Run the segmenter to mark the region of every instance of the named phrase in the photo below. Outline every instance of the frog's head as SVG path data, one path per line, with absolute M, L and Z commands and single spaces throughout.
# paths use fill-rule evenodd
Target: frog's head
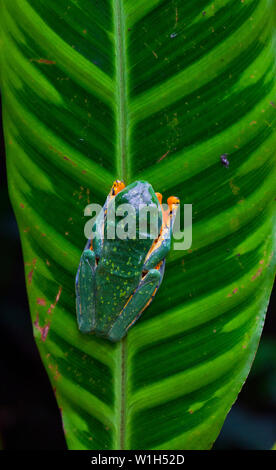
M 154 191 L 152 187 L 148 182 L 144 181 L 136 181 L 126 187 L 116 195 L 116 204 L 123 204 L 127 203 L 132 205 L 136 210 L 139 210 L 139 205 L 144 204 L 148 205 L 153 204 L 158 205 L 158 200 Z
M 159 200 L 151 185 L 145 181 L 137 181 L 130 184 L 117 194 L 115 198 L 115 206 L 116 210 L 121 204 L 130 204 L 135 211 L 137 232 L 141 233 L 141 229 L 144 233 L 145 229 L 149 235 L 150 223 L 156 223 L 158 234 L 162 225 L 162 212 Z M 145 205 L 148 210 L 147 212 L 145 209 Z M 152 215 L 149 217 L 149 212 Z

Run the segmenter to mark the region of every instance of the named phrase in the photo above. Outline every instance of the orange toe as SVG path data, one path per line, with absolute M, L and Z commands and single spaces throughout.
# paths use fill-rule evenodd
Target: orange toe
M 115 181 L 114 181 L 111 192 L 112 192 L 113 197 L 114 196 L 120 192 L 121 190 L 125 188 L 125 183 L 124 185 L 123 181 L 117 180 Z
M 172 196 L 168 198 L 167 201 L 168 205 L 171 206 L 177 204 L 181 203 L 180 202 L 179 198 L 174 196 Z
M 162 197 L 163 197 L 161 193 L 155 192 L 157 193 L 155 193 L 158 200 L 161 205 L 162 203 Z

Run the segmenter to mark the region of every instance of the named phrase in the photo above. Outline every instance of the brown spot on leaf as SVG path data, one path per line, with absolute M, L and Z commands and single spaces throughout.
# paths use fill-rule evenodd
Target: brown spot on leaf
M 29 286 L 32 282 L 33 275 L 36 263 L 37 260 L 35 259 L 33 259 L 32 264 L 33 264 L 33 268 L 31 270 L 28 274 L 27 276 L 28 280 L 28 282 Z
M 161 162 L 170 152 L 170 150 L 169 150 L 158 159 L 160 160 L 157 160 L 157 163 Z
M 34 62 L 43 64 L 50 65 L 56 64 L 56 61 L 51 60 L 43 58 L 36 59 L 32 58 L 31 60 L 30 58 L 30 62 Z
M 233 183 L 233 180 L 230 180 L 229 184 L 233 194 L 236 195 L 239 193 L 240 189 L 240 188 Z
M 256 273 L 256 274 L 251 277 L 251 281 L 253 281 L 258 277 L 261 275 L 263 269 L 261 268 L 259 268 Z
M 51 304 L 49 309 L 48 310 L 47 314 L 52 314 L 52 312 L 58 302 L 59 301 L 62 290 L 62 287 L 60 286 L 55 300 L 54 303 Z
M 63 159 L 70 162 L 73 166 L 77 166 L 77 164 L 71 160 L 68 156 L 63 154 L 63 153 L 52 146 L 50 144 L 49 149 L 55 153 L 56 153 L 61 157 L 63 157 Z
M 49 323 L 42 327 L 39 324 L 39 316 L 37 312 L 37 317 L 34 323 L 35 328 L 41 333 L 41 338 L 43 342 L 46 340 L 49 330 L 50 326 Z

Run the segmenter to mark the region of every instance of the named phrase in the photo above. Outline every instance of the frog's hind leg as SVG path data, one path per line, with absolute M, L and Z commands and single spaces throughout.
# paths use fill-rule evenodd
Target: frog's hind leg
M 114 342 L 121 340 L 125 336 L 127 332 L 139 318 L 145 309 L 150 305 L 162 281 L 164 272 L 165 262 L 163 260 L 156 269 L 152 269 L 143 277 L 135 291 L 128 301 L 126 305 L 109 330 L 107 335 L 110 340 Z
M 77 272 L 75 285 L 76 289 L 76 304 L 78 328 L 83 333 L 88 333 L 93 331 L 95 327 L 95 281 L 96 259 L 95 253 L 90 249 L 85 249 L 81 257 L 79 267 Z

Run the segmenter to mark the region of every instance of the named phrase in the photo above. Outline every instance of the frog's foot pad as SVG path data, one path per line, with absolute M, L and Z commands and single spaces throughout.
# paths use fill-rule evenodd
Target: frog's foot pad
M 115 196 L 116 195 L 122 190 L 125 188 L 125 185 L 123 181 L 119 180 L 115 180 L 112 186 L 110 193 L 111 196 Z
M 79 330 L 83 333 L 88 333 L 93 331 L 95 323 L 95 298 L 94 294 L 95 290 L 95 280 L 96 258 L 95 254 L 91 249 L 86 249 L 82 255 L 76 277 L 76 300 L 77 318 Z
M 155 194 L 161 206 L 162 202 L 162 199 L 163 197 L 161 193 L 157 192 Z
M 119 315 L 110 329 L 108 333 L 108 338 L 114 342 L 121 340 L 126 334 L 130 327 L 132 327 L 139 318 L 143 312 L 151 303 L 162 281 L 165 267 L 165 260 L 163 260 L 158 268 L 159 269 L 150 269 L 142 279 L 139 285 L 132 296 L 129 299 L 126 305 Z

